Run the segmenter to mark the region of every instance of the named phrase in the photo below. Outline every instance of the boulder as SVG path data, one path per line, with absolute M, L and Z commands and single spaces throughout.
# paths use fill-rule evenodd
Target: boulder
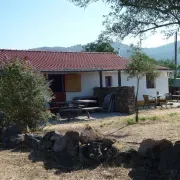
M 32 134 L 25 134 L 24 142 L 25 144 L 26 145 L 30 148 L 34 149 L 38 149 L 40 144 L 41 139 L 42 141 L 42 136 L 38 135 L 34 134 L 36 135 Z
M 21 128 L 16 125 L 12 125 L 14 126 L 10 126 L 5 129 L 3 133 L 3 137 L 5 138 L 12 137 L 14 135 L 21 134 L 22 132 Z
M 147 154 L 148 150 L 153 148 L 155 146 L 156 142 L 156 140 L 150 139 L 146 139 L 142 141 L 138 150 L 138 151 L 140 155 L 144 155 L 145 156 Z
M 81 144 L 86 144 L 90 143 L 94 141 L 103 141 L 101 140 L 105 139 L 103 134 L 100 132 L 96 130 L 89 126 L 88 126 L 81 132 L 80 136 L 80 140 Z
M 59 133 L 61 132 L 55 131 L 49 131 L 51 132 L 47 132 L 43 137 L 40 143 L 40 149 L 52 149 L 55 141 L 61 138 L 63 136 Z
M 109 160 L 113 160 L 113 159 L 117 154 L 118 150 L 114 147 L 109 147 L 105 146 L 102 142 L 100 142 L 95 141 L 88 144 L 84 144 L 80 146 L 80 148 L 79 155 L 81 164 L 91 165 L 94 164 L 98 164 L 104 162 L 108 162 Z
M 160 156 L 161 152 L 172 147 L 173 145 L 171 141 L 170 143 L 170 141 L 166 139 L 161 140 L 145 139 L 147 140 L 143 140 L 142 143 L 141 143 L 138 151 L 140 155 L 145 156 L 152 156 L 156 158 L 160 158 Z
M 15 148 L 20 145 L 24 142 L 24 134 L 16 134 L 10 137 L 3 138 L 3 147 L 6 148 Z
M 64 136 L 63 136 L 55 141 L 53 147 L 53 151 L 54 151 L 58 153 L 62 156 L 65 155 L 73 157 L 78 155 L 79 147 L 79 133 L 75 131 L 67 131 Z
M 102 141 L 103 145 L 110 148 L 111 146 L 112 148 L 112 146 L 116 141 L 114 139 L 104 138 Z
M 165 172 L 173 170 L 179 170 L 180 168 L 180 144 L 178 143 L 176 144 L 172 147 L 162 152 L 160 157 L 160 161 L 158 166 L 158 170 L 161 172 Z

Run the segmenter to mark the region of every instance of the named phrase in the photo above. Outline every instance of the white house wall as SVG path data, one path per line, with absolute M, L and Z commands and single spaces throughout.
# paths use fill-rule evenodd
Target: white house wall
M 85 73 L 81 73 L 81 92 L 66 92 L 66 99 L 67 101 L 71 101 L 74 97 L 85 96 L 93 96 L 93 88 L 96 87 L 100 87 L 100 79 L 99 72 L 83 72 Z M 106 72 L 102 72 L 103 82 L 103 87 L 105 87 L 105 76 L 112 76 L 112 86 L 116 87 L 117 85 L 118 87 L 118 75 L 117 71 L 104 71 Z
M 92 96 L 93 94 L 93 88 L 96 87 L 100 87 L 100 77 L 98 72 L 83 72 L 85 73 L 81 73 L 81 92 L 66 92 L 66 99 L 67 101 L 71 101 L 74 97 L 85 96 Z M 168 87 L 168 81 L 167 72 L 163 72 L 163 70 L 160 75 L 156 80 L 156 88 L 151 89 L 147 89 L 146 86 L 146 77 L 145 77 L 141 80 L 140 81 L 139 93 L 138 100 L 143 100 L 143 94 L 152 95 L 150 96 L 155 96 L 157 91 L 159 91 L 160 94 L 164 94 L 169 92 Z M 105 76 L 112 76 L 112 85 L 113 87 L 117 87 L 118 85 L 118 73 L 117 71 L 113 71 L 109 72 L 107 71 L 103 71 L 105 72 L 102 72 L 103 83 L 103 87 L 105 87 Z M 131 79 L 128 79 L 128 77 L 125 73 L 121 72 L 121 85 L 124 86 L 135 86 L 136 88 L 136 80 L 135 78 Z
M 99 73 L 97 72 L 83 72 L 85 73 L 81 73 L 81 92 L 66 92 L 66 99 L 67 101 L 71 101 L 74 97 L 87 96 L 92 96 L 93 94 L 93 88 L 95 87 L 99 87 L 100 85 Z
M 155 96 L 157 91 L 159 91 L 160 94 L 164 94 L 169 92 L 168 81 L 168 79 L 167 72 L 163 72 L 163 70 L 158 78 L 156 78 L 155 83 L 155 88 L 149 89 L 147 89 L 146 84 L 146 77 L 144 77 L 144 78 L 140 80 L 139 93 L 138 100 L 143 100 L 143 95 L 146 95 Z M 135 88 L 135 92 L 136 90 L 136 79 L 134 78 L 132 79 L 128 79 L 128 75 L 127 75 L 122 72 L 121 75 L 121 82 L 122 86 L 134 86 Z
M 102 71 L 103 83 L 103 87 L 105 87 L 105 76 L 112 76 L 112 85 L 113 87 L 117 87 L 118 85 L 118 72 L 116 71 L 104 71 L 103 73 Z

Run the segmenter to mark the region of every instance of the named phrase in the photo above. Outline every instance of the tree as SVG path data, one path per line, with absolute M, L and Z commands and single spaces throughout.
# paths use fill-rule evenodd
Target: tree
M 127 64 L 126 68 L 125 73 L 129 75 L 129 78 L 136 78 L 137 80 L 136 88 L 135 103 L 136 121 L 137 123 L 138 121 L 138 103 L 137 105 L 138 100 L 139 84 L 140 80 L 145 76 L 148 74 L 151 78 L 156 78 L 159 74 L 156 69 L 156 65 L 153 63 L 153 59 L 148 57 L 147 55 L 141 52 L 137 49 L 133 48 L 132 51 L 131 59 L 130 63 Z
M 85 51 L 90 52 L 115 52 L 114 48 L 109 44 L 111 43 L 103 42 L 91 42 L 93 43 L 89 43 L 83 47 Z
M 52 100 L 52 96 L 51 92 L 48 88 L 47 83 L 45 79 L 41 74 L 34 71 L 33 70 L 30 65 L 23 61 L 17 59 L 3 65 L 0 76 L 0 112 L 4 114 L 3 122 L 1 122 L 1 126 L 17 125 L 23 129 L 28 126 L 31 128 L 35 128 L 40 121 L 46 120 L 51 116 L 50 112 L 45 109 L 45 104 Z
M 161 66 L 167 67 L 173 70 L 175 70 L 179 68 L 179 66 L 176 67 L 175 63 L 173 62 L 171 61 L 173 60 L 166 59 L 165 60 L 161 60 L 157 61 L 157 64 Z
M 103 1 L 111 6 L 111 11 L 106 17 L 104 24 L 106 28 L 105 34 L 106 33 L 110 35 L 117 36 L 123 39 L 125 37 L 129 35 L 133 35 L 135 36 L 140 35 L 144 33 L 149 32 L 155 33 L 159 28 L 163 32 L 165 36 L 170 36 L 176 32 L 180 25 L 180 0 L 105 0 Z M 69 0 L 72 2 L 81 7 L 85 7 L 93 2 L 97 2 L 99 0 Z

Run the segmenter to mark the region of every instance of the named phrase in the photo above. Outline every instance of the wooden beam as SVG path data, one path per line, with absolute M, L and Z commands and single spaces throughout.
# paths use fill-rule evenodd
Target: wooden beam
M 102 89 L 103 85 L 102 72 L 103 71 L 99 71 L 100 82 L 100 86 Z
M 118 70 L 118 86 L 121 86 L 121 72 L 122 71 Z

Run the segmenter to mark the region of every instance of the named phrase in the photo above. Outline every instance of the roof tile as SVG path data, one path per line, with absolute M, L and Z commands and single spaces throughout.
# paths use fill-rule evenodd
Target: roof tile
M 0 62 L 2 63 L 17 58 L 24 60 L 28 60 L 32 65 L 35 69 L 42 71 L 80 71 L 101 70 L 124 70 L 126 66 L 126 65 L 129 61 L 129 59 L 122 57 L 121 57 L 116 54 L 112 53 L 84 52 L 59 52 L 43 51 L 39 51 L 17 50 L 12 50 L 0 49 Z M 164 69 L 165 68 L 159 67 L 160 69 Z

